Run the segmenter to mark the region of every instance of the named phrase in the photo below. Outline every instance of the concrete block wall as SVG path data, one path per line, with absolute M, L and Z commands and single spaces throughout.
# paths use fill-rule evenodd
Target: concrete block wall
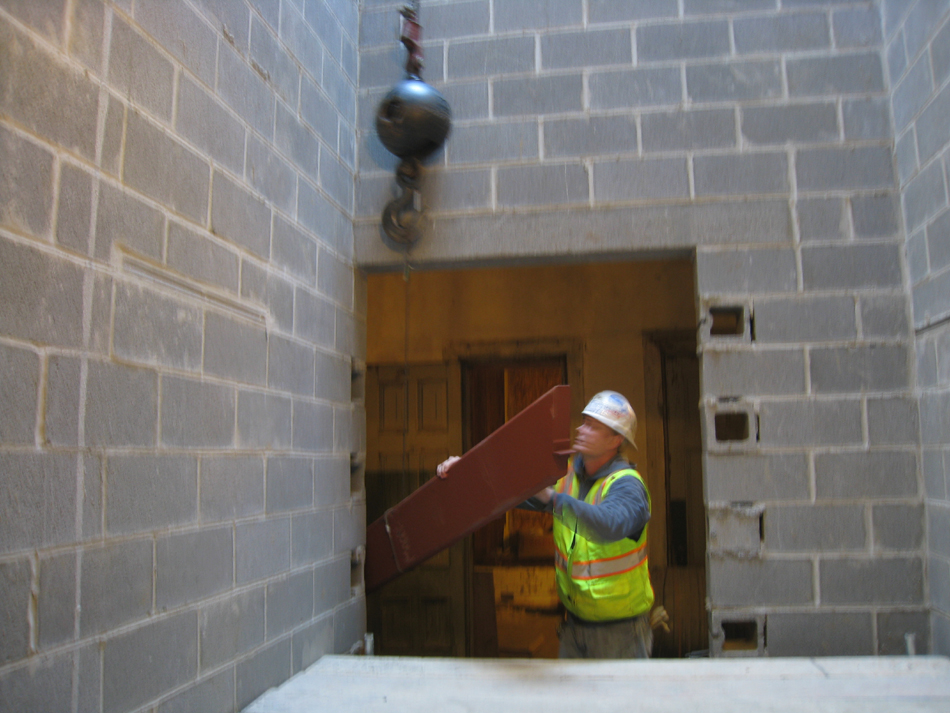
M 361 373 L 365 356 L 365 297 L 354 269 L 353 228 L 358 20 L 357 0 L 42 0 L 1 0 L 0 10 L 0 709 L 29 711 L 234 711 L 328 652 L 345 652 L 363 639 L 364 609 L 360 562 L 365 497 L 358 462 L 363 447 Z
M 884 7 L 887 65 L 893 90 L 892 103 L 895 131 L 897 168 L 901 193 L 915 331 L 921 431 L 922 463 L 928 526 L 929 581 L 934 652 L 950 654 L 950 172 L 950 5 L 945 2 L 918 2 L 885 2 Z
M 417 263 L 466 265 L 534 259 L 596 259 L 606 256 L 695 255 L 701 353 L 706 492 L 709 522 L 708 587 L 713 655 L 875 654 L 904 652 L 911 633 L 920 652 L 930 645 L 919 437 L 925 416 L 917 413 L 916 369 L 888 70 L 881 5 L 867 0 L 656 0 L 648 3 L 601 0 L 433 0 L 421 3 L 427 80 L 442 90 L 453 107 L 455 122 L 444 150 L 432 159 L 422 196 L 428 212 L 424 236 L 410 254 Z M 395 2 L 366 3 L 361 26 L 355 247 L 358 263 L 369 269 L 397 269 L 403 259 L 380 241 L 378 213 L 392 193 L 394 160 L 373 135 L 374 106 L 403 71 Z

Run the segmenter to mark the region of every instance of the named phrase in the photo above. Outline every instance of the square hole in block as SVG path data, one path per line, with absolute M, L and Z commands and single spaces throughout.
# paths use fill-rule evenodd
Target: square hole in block
M 744 441 L 748 439 L 750 434 L 749 418 L 749 414 L 745 412 L 727 412 L 714 414 L 715 438 L 717 442 L 727 442 Z
M 742 306 L 717 306 L 708 308 L 711 321 L 710 332 L 710 336 L 740 336 L 744 334 L 745 330 L 745 308 Z
M 365 475 L 365 461 L 360 453 L 351 453 L 350 460 L 350 491 L 351 495 L 358 495 L 362 493 L 364 485 Z
M 365 375 L 366 377 L 365 367 L 354 365 L 351 374 L 351 401 L 362 401 L 365 397 Z
M 721 621 L 723 636 L 722 651 L 739 651 L 756 650 L 758 646 L 758 626 L 755 620 L 747 621 Z

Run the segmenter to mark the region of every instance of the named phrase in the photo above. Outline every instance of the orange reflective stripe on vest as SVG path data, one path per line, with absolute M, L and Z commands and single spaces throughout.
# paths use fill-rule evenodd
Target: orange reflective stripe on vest
M 625 573 L 631 571 L 647 561 L 646 542 L 634 551 L 612 557 L 587 561 L 574 561 L 571 566 L 570 577 L 575 580 L 591 580 Z M 566 556 L 555 546 L 555 564 L 556 568 L 566 572 L 568 563 Z

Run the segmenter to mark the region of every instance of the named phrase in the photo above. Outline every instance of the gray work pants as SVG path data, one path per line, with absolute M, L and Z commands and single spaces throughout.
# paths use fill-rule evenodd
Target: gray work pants
M 637 617 L 616 622 L 586 623 L 569 615 L 558 631 L 560 642 L 558 658 L 615 659 L 649 658 L 652 652 L 653 636 L 648 613 Z

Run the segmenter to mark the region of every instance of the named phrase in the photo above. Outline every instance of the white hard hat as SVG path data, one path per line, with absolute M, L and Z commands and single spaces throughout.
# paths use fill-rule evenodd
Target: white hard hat
M 637 424 L 637 419 L 633 408 L 625 397 L 614 391 L 602 391 L 595 395 L 584 409 L 582 413 L 591 417 L 606 425 L 621 435 L 631 444 L 635 445 L 634 440 Z

